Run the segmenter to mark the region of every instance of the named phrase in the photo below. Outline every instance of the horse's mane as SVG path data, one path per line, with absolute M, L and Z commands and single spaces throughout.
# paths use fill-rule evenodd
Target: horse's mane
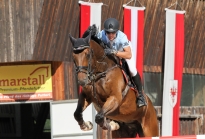
M 95 35 L 91 35 L 91 40 L 94 40 L 96 42 L 105 49 L 106 47 L 107 49 L 107 45 L 100 39 Z M 91 32 L 87 30 L 86 30 L 82 36 L 82 38 L 86 38 Z
M 95 35 L 91 35 L 91 40 L 92 40 L 99 44 L 103 49 L 110 48 L 109 46 L 108 46 L 100 39 Z M 117 64 L 120 65 L 119 62 L 119 58 L 117 56 L 113 55 L 109 56 L 108 57 L 112 60 Z M 90 35 L 91 32 L 87 30 L 87 32 L 86 30 L 82 36 L 82 38 L 86 38 L 89 34 Z

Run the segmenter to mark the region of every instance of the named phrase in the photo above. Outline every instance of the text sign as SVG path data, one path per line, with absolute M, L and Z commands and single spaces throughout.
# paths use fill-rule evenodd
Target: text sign
M 8 66 L 1 66 L 0 69 L 0 101 L 30 100 L 39 100 L 52 99 L 52 82 L 51 69 L 51 65 L 49 64 L 38 64 L 36 65 L 28 65 Z

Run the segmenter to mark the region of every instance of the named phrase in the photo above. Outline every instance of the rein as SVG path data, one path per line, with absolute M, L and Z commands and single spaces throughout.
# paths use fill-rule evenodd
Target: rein
M 74 61 L 76 68 L 76 73 L 78 74 L 80 72 L 87 74 L 86 83 L 84 86 L 88 85 L 92 85 L 93 87 L 94 98 L 96 99 L 98 107 L 101 107 L 98 100 L 96 93 L 96 91 L 95 82 L 101 78 L 105 77 L 108 72 L 118 67 L 121 67 L 118 65 L 117 64 L 106 70 L 102 72 L 98 73 L 94 73 L 94 72 L 96 69 L 97 68 L 92 69 L 92 62 L 93 50 L 88 46 L 86 47 L 82 47 L 84 48 L 79 50 L 82 50 L 86 48 L 89 48 L 89 55 L 88 66 L 77 66 L 76 62 Z M 130 87 L 127 84 L 126 87 L 122 93 L 122 97 L 124 98 L 128 91 Z M 107 56 L 106 56 L 105 52 L 101 59 L 96 62 L 99 63 L 104 63 L 108 64 L 105 62 L 103 62 Z

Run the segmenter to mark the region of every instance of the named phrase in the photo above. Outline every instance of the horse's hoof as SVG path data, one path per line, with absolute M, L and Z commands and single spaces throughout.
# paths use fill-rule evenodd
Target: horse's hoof
M 81 130 L 86 131 L 92 130 L 93 126 L 93 125 L 90 121 L 86 121 L 88 122 L 85 122 L 81 125 L 80 126 Z
M 104 119 L 104 118 L 103 114 L 99 113 L 95 116 L 95 121 L 98 125 L 99 124 L 103 123 Z
M 110 124 L 111 130 L 111 131 L 118 130 L 120 128 L 119 124 L 113 121 L 112 121 L 108 124 Z

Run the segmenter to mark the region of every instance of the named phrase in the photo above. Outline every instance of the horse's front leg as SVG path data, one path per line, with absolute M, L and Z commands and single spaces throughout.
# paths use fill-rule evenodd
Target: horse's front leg
M 90 101 L 87 99 L 85 94 L 84 93 L 80 93 L 78 101 L 77 107 L 74 113 L 74 117 L 76 121 L 77 121 L 81 129 L 81 130 L 86 131 L 91 130 L 93 126 L 91 122 L 90 121 L 86 122 L 84 121 L 83 116 L 82 114 L 85 109 L 90 105 L 91 101 Z
M 108 115 L 117 109 L 119 105 L 119 100 L 115 99 L 117 98 L 113 96 L 110 96 L 105 103 L 100 111 L 96 116 L 95 118 L 95 122 L 101 127 L 106 130 L 113 130 L 111 131 L 119 129 L 119 124 L 113 121 L 112 120 L 109 124 L 106 119 L 106 115 Z

